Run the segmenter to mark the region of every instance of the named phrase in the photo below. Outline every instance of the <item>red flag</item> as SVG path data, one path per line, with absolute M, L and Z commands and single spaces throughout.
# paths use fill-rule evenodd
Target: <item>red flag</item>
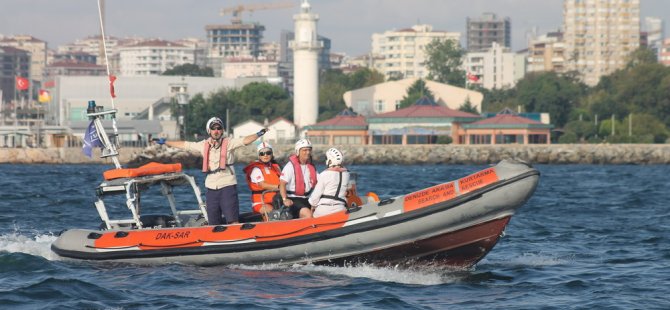
M 117 78 L 113 75 L 109 75 L 110 87 L 110 93 L 112 98 L 115 98 L 116 96 L 115 94 L 114 83 L 116 79 Z
M 479 77 L 468 72 L 467 75 L 467 79 L 473 82 L 477 82 L 479 81 Z
M 19 90 L 27 90 L 29 87 L 29 80 L 26 78 L 16 76 L 16 89 Z

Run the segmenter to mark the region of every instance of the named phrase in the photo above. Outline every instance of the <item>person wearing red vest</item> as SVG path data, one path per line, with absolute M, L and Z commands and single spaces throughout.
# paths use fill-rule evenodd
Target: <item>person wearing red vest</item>
M 311 207 L 308 201 L 309 196 L 317 182 L 317 176 L 316 169 L 312 162 L 312 143 L 307 139 L 299 139 L 295 145 L 295 154 L 289 157 L 289 161 L 284 167 L 280 179 L 280 194 L 284 205 L 288 207 L 293 218 L 311 218 L 312 214 Z
M 206 130 L 209 136 L 207 139 L 198 142 L 178 141 L 166 141 L 162 139 L 157 142 L 172 147 L 184 149 L 200 153 L 203 157 L 202 171 L 208 175 L 205 180 L 207 220 L 209 225 L 217 225 L 224 224 L 224 217 L 227 224 L 239 223 L 239 200 L 236 186 L 237 182 L 233 165 L 235 161 L 234 151 L 239 148 L 250 144 L 266 133 L 268 129 L 263 129 L 256 133 L 242 138 L 230 138 L 226 137 L 221 119 L 212 116 L 206 124 Z
M 281 169 L 274 159 L 272 146 L 266 142 L 262 142 L 257 146 L 258 160 L 250 163 L 244 170 L 246 177 L 247 183 L 251 191 L 252 208 L 253 212 L 263 215 L 263 219 L 267 222 L 267 213 L 273 210 L 272 201 L 279 188 Z

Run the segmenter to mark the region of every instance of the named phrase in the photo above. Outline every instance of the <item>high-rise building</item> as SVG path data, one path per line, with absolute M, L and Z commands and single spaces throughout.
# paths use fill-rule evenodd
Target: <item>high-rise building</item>
M 664 36 L 664 24 L 662 19 L 655 17 L 645 17 L 644 22 L 644 31 L 647 35 L 647 44 L 648 48 L 655 52 L 660 61 L 660 56 L 661 48 L 663 44 Z
M 263 36 L 264 26 L 257 23 L 243 23 L 236 19 L 232 24 L 218 25 L 206 25 L 207 41 L 207 56 L 209 61 L 208 66 L 214 70 L 216 76 L 220 75 L 222 67 L 222 63 L 228 58 L 257 58 L 261 52 L 261 43 Z
M 607 75 L 624 66 L 628 55 L 639 47 L 640 41 L 640 0 L 564 0 L 564 22 L 563 26 L 565 43 L 566 67 L 567 71 L 577 71 L 585 83 L 592 86 L 597 84 L 601 76 Z
M 32 80 L 41 81 L 43 76 L 47 58 L 47 44 L 46 42 L 28 35 L 18 35 L 16 36 L 6 37 L 0 40 L 0 46 L 8 46 L 24 50 L 30 53 L 31 62 L 30 65 L 30 74 L 29 78 Z
M 659 55 L 659 59 L 660 63 L 666 66 L 670 66 L 670 39 L 665 39 L 661 47 Z
M 503 47 L 511 48 L 511 22 L 509 17 L 499 18 L 495 13 L 484 13 L 480 18 L 466 18 L 466 26 L 467 40 L 466 49 L 471 52 L 475 52 L 485 50 L 492 47 L 494 42 Z
M 376 33 L 372 35 L 372 57 L 381 56 L 383 59 L 380 64 L 383 74 L 388 78 L 400 79 L 403 78 L 423 78 L 428 75 L 428 71 L 425 65 L 427 58 L 425 52 L 425 46 L 429 44 L 434 40 L 452 40 L 459 44 L 460 38 L 460 33 L 456 32 L 436 31 L 429 25 L 416 25 L 411 28 L 398 30 L 388 31 L 380 34 Z
M 120 69 L 120 74 L 124 76 L 141 76 L 160 75 L 165 71 L 171 69 L 176 66 L 187 64 L 192 64 L 194 61 L 194 48 L 185 46 L 168 41 L 160 40 L 150 40 L 132 45 L 124 46 L 118 48 Z
M 530 72 L 553 71 L 559 73 L 565 73 L 565 45 L 563 39 L 563 33 L 559 31 L 557 32 L 550 32 L 535 38 L 531 39 L 528 49 L 527 56 L 527 71 Z
M 525 53 L 521 54 L 513 53 L 509 48 L 501 46 L 494 42 L 491 47 L 483 51 L 467 53 L 463 65 L 467 71 L 467 82 L 470 84 L 475 84 L 487 89 L 498 89 L 511 88 L 515 86 L 516 82 L 524 76 L 526 69 Z
M 8 46 L 4 47 L 0 46 L 0 110 L 4 111 L 3 102 L 8 102 L 15 99 L 17 90 L 16 89 L 16 77 L 22 77 L 26 78 L 29 76 L 30 64 L 30 54 L 28 51 Z M 0 118 L 7 116 L 3 114 Z

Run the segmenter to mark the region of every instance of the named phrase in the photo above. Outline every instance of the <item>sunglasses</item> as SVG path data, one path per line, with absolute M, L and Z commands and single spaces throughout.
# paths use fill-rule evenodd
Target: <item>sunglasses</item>
M 259 152 L 259 156 L 273 155 L 273 151 L 267 151 L 265 152 Z
M 219 131 L 222 130 L 222 127 L 216 126 L 210 127 L 211 130 L 215 130 Z

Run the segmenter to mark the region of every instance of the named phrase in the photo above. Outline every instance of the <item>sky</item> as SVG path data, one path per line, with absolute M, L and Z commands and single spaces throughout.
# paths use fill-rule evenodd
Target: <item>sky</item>
M 563 0 L 327 0 L 310 0 L 313 11 L 319 15 L 318 34 L 331 39 L 331 52 L 343 52 L 350 56 L 356 56 L 368 53 L 371 48 L 371 34 L 406 28 L 416 24 L 431 24 L 434 30 L 458 32 L 465 38 L 465 17 L 477 18 L 487 11 L 512 19 L 512 50 L 525 49 L 528 35 L 534 31 L 539 34 L 561 29 Z M 231 16 L 221 16 L 220 12 L 223 8 L 246 4 L 289 2 L 296 3 L 293 8 L 269 9 L 242 13 L 242 21 L 258 22 L 265 26 L 264 42 L 278 42 L 281 30 L 293 30 L 293 15 L 299 11 L 299 0 L 118 0 L 106 0 L 106 35 L 119 37 L 134 36 L 172 40 L 189 37 L 206 39 L 205 24 L 228 24 Z M 77 39 L 100 34 L 97 0 L 0 0 L 0 35 L 29 34 L 48 43 L 49 48 L 54 49 L 59 45 L 73 42 Z M 641 21 L 646 17 L 658 17 L 664 20 L 666 37 L 670 37 L 670 0 L 641 0 Z

